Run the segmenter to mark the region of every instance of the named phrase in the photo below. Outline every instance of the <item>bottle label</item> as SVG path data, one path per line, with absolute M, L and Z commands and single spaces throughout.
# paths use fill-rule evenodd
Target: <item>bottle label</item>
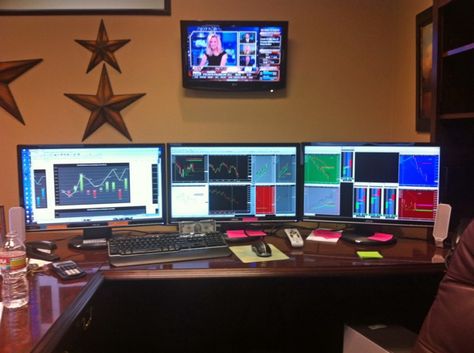
M 19 270 L 25 267 L 26 267 L 26 253 L 23 251 L 11 251 L 7 252 L 0 252 L 0 270 Z

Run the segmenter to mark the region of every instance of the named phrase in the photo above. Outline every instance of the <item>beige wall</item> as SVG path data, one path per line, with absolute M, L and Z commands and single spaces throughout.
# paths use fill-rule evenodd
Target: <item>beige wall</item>
M 90 112 L 65 97 L 64 93 L 96 94 L 101 67 L 85 74 L 91 54 L 73 40 L 96 38 L 100 19 L 104 19 L 110 39 L 131 39 L 130 43 L 116 52 L 122 74 L 108 67 L 114 94 L 147 93 L 144 97 L 121 111 L 134 142 L 221 141 L 296 141 L 312 140 L 427 141 L 428 135 L 415 133 L 415 15 L 431 5 L 431 0 L 243 0 L 236 2 L 218 0 L 172 0 L 172 16 L 0 16 L 0 61 L 43 58 L 43 62 L 9 85 L 27 124 L 23 126 L 0 108 L 0 135 L 2 170 L 0 174 L 0 204 L 10 207 L 18 203 L 16 145 L 36 143 L 80 143 Z M 186 91 L 181 87 L 179 21 L 183 19 L 284 19 L 289 21 L 289 51 L 288 86 L 286 90 L 275 94 L 263 93 L 209 93 Z M 110 126 L 103 126 L 84 142 L 89 143 L 127 143 L 126 139 Z

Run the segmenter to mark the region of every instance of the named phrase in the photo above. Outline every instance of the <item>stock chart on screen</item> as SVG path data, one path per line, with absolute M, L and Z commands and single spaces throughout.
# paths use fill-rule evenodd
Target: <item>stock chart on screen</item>
M 164 145 L 55 145 L 19 146 L 19 154 L 21 202 L 25 209 L 27 227 L 34 229 L 75 226 L 79 227 L 98 224 L 107 225 L 113 222 L 127 223 L 161 221 L 165 220 L 163 191 L 164 175 Z
M 439 199 L 440 151 L 439 147 L 420 144 L 375 144 L 327 143 L 305 143 L 304 148 L 304 183 L 303 210 L 305 219 L 311 219 L 346 222 L 367 221 L 393 223 L 433 223 Z
M 258 219 L 270 220 L 292 218 L 296 218 L 297 180 L 297 145 L 283 144 L 237 144 L 233 145 L 223 144 L 210 145 L 200 144 L 176 144 L 168 147 L 170 191 L 169 206 L 172 221 L 188 219 L 200 219 L 213 218 L 220 220 L 240 219 L 251 217 Z

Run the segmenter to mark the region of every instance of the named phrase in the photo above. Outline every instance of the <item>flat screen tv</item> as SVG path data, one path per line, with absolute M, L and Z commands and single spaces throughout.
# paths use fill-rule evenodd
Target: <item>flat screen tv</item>
M 293 221 L 297 220 L 297 192 L 299 144 L 268 143 L 202 144 L 185 143 L 181 144 L 168 144 L 168 165 L 169 195 L 168 201 L 169 219 L 170 223 L 182 221 L 195 221 L 212 219 L 218 222 L 258 222 Z
M 284 88 L 286 84 L 288 21 L 181 21 L 182 72 L 183 82 L 183 87 L 193 89 L 233 91 L 270 91 Z
M 83 230 L 83 237 L 74 238 L 70 245 L 80 248 L 94 247 L 98 243 L 94 238 L 105 238 L 109 236 L 113 227 L 159 224 L 164 223 L 166 218 L 164 193 L 165 149 L 163 144 L 94 145 L 21 145 L 17 147 L 19 174 L 20 205 L 25 209 L 26 231 L 57 230 L 65 230 L 78 229 Z
M 303 221 L 333 222 L 352 225 L 354 234 L 369 235 L 373 233 L 368 225 L 433 226 L 439 200 L 440 186 L 440 147 L 426 144 L 399 143 L 382 144 L 376 143 L 303 143 L 303 181 Z

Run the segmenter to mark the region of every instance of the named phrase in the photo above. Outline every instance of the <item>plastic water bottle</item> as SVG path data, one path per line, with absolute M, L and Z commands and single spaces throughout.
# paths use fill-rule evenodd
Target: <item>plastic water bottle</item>
M 0 267 L 2 278 L 2 294 L 3 306 L 6 308 L 19 308 L 24 306 L 28 303 L 29 295 L 28 282 L 26 276 L 27 271 L 26 254 L 26 249 L 24 244 L 16 233 L 11 232 L 6 235 L 6 239 L 0 251 Z

